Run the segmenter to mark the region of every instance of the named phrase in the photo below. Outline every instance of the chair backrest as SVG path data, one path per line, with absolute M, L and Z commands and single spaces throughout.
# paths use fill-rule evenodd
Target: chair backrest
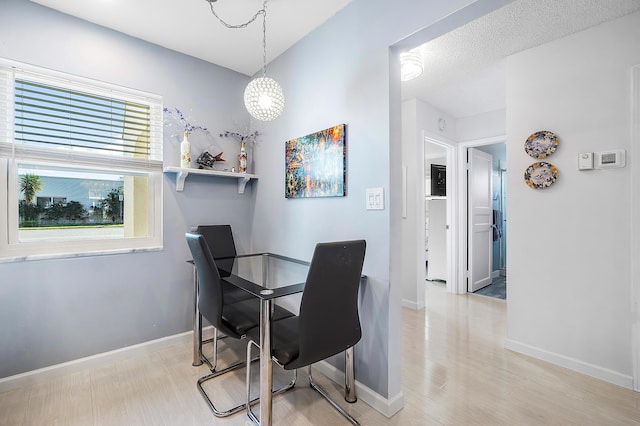
M 233 236 L 232 230 L 230 225 L 201 225 L 197 227 L 197 232 L 203 236 L 209 247 L 214 259 L 216 259 L 216 263 L 221 276 L 225 277 L 230 275 L 234 265 L 235 259 L 237 254 Z
M 361 329 L 358 311 L 358 294 L 366 248 L 366 242 L 360 240 L 316 244 L 302 297 L 299 318 L 299 355 L 295 363 L 304 366 L 319 361 L 343 351 L 349 347 L 354 345 L 361 339 Z
M 199 291 L 199 297 L 198 307 L 200 312 L 212 325 L 218 329 L 224 328 L 222 322 L 223 297 L 220 276 L 219 272 L 213 257 L 203 235 L 196 233 L 186 233 L 185 236 L 193 258 L 198 275 Z

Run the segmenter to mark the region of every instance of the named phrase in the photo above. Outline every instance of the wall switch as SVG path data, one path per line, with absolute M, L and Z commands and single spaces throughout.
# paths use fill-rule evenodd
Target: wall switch
M 594 153 L 592 152 L 587 152 L 583 153 L 579 153 L 579 170 L 592 170 L 594 167 Z
M 383 186 L 378 188 L 370 188 L 366 189 L 366 210 L 384 210 L 384 195 Z

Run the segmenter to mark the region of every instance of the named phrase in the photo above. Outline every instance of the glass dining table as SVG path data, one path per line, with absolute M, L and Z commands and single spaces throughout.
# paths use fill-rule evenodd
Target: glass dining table
M 272 253 L 256 253 L 258 254 L 239 255 L 232 258 L 218 258 L 216 261 L 222 280 L 245 291 L 260 300 L 260 339 L 258 343 L 260 347 L 260 425 L 265 426 L 270 426 L 272 422 L 272 385 L 273 381 L 271 351 L 271 315 L 273 303 L 276 299 L 297 294 L 303 292 L 310 263 L 308 262 Z M 194 304 L 195 309 L 193 335 L 193 366 L 201 365 L 203 361 L 202 348 L 202 317 L 198 308 L 198 280 L 195 266 L 193 270 L 195 291 Z M 345 400 L 352 403 L 356 401 L 353 346 L 345 351 Z

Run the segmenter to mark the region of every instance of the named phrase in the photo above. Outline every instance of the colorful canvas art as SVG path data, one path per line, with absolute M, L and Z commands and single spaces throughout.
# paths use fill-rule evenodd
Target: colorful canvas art
M 285 194 L 287 198 L 327 197 L 346 196 L 346 124 L 340 124 L 327 129 L 287 141 L 286 148 Z

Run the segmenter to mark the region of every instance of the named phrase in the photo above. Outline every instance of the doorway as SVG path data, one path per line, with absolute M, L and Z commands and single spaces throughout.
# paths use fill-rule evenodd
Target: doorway
M 455 221 L 457 177 L 455 173 L 456 152 L 455 144 L 442 138 L 436 139 L 423 134 L 424 148 L 424 154 L 422 175 L 424 179 L 424 187 L 419 205 L 423 207 L 420 215 L 423 219 L 424 229 L 424 245 L 425 273 L 423 281 L 437 282 L 446 286 L 447 291 L 455 294 L 457 280 L 455 255 L 456 225 Z
M 460 213 L 464 221 L 464 229 L 459 240 L 461 267 L 465 272 L 466 281 L 460 284 L 470 293 L 505 300 L 507 299 L 507 271 L 506 198 L 507 194 L 506 179 L 507 168 L 506 159 L 506 144 L 503 138 L 491 139 L 465 143 L 460 148 L 464 163 L 460 170 L 463 175 L 461 188 L 461 204 Z M 475 158 L 480 167 L 472 165 Z

